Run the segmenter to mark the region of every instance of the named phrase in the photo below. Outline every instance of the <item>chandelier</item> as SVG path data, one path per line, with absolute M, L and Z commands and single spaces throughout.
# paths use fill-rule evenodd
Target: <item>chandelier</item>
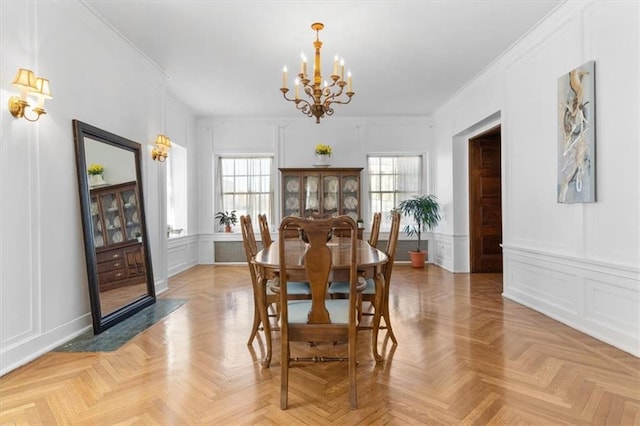
M 283 81 L 281 90 L 285 99 L 289 101 L 295 102 L 296 108 L 309 117 L 315 116 L 317 125 L 325 115 L 331 116 L 334 112 L 331 104 L 348 104 L 354 94 L 352 90 L 352 81 L 351 72 L 347 74 L 347 82 L 344 78 L 344 59 L 334 58 L 333 72 L 330 77 L 332 84 L 322 79 L 321 70 L 321 56 L 320 51 L 323 43 L 319 40 L 319 31 L 325 27 L 322 23 L 314 23 L 310 26 L 316 33 L 316 40 L 313 44 L 315 49 L 315 54 L 312 77 L 308 75 L 306 69 L 306 56 L 302 55 L 301 69 L 295 81 L 295 98 L 286 97 L 289 90 L 287 86 L 287 69 L 286 64 L 283 70 Z M 300 86 L 309 99 L 300 99 Z M 347 92 L 343 91 L 347 85 Z

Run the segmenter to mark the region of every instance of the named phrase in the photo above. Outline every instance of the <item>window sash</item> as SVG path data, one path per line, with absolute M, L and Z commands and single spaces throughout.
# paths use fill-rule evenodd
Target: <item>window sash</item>
M 400 202 L 422 193 L 423 170 L 423 155 L 369 155 L 368 159 L 369 183 L 369 204 L 372 212 L 383 212 L 382 224 L 387 225 L 391 222 L 387 213 L 398 206 Z
M 220 210 L 225 211 L 236 211 L 237 216 L 248 215 L 257 220 L 257 214 L 266 214 L 270 222 L 273 217 L 273 180 L 272 176 L 273 164 L 273 157 L 267 156 L 250 156 L 246 157 L 234 156 L 221 156 L 218 161 L 220 196 L 219 200 Z

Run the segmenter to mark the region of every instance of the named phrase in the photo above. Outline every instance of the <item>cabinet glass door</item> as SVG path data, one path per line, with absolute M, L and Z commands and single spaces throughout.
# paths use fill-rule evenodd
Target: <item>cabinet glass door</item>
M 93 239 L 95 248 L 99 248 L 104 247 L 105 243 L 101 217 L 100 216 L 100 210 L 97 197 L 92 195 L 91 200 L 91 205 L 90 209 L 91 215 L 92 225 L 94 233 Z
M 303 177 L 303 202 L 304 216 L 307 217 L 319 213 L 320 205 L 320 179 L 319 175 L 308 175 Z
M 300 179 L 298 175 L 289 175 L 284 177 L 283 208 L 284 216 L 300 216 L 300 195 L 301 191 Z
M 345 175 L 342 180 L 342 206 L 343 210 L 342 213 L 351 217 L 354 221 L 358 219 L 358 213 L 359 209 L 358 202 L 359 196 L 358 191 L 359 185 L 357 176 L 353 176 Z
M 104 224 L 107 230 L 104 230 L 106 238 L 106 245 L 111 245 L 121 243 L 124 241 L 123 229 L 123 225 L 120 213 L 119 200 L 116 192 L 101 194 L 101 205 L 104 217 Z
M 123 203 L 124 224 L 123 233 L 128 241 L 136 240 L 138 235 L 141 235 L 140 221 L 137 197 L 135 191 L 132 189 L 127 189 L 120 192 L 120 197 Z
M 323 194 L 323 215 L 333 217 L 337 216 L 339 213 L 339 205 L 340 195 L 339 191 L 340 187 L 339 177 L 335 175 L 324 175 L 322 188 Z

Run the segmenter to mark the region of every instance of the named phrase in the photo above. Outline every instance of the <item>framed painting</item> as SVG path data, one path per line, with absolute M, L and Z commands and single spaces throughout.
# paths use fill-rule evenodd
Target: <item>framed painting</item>
M 595 148 L 595 61 L 590 61 L 560 77 L 558 81 L 558 163 L 557 194 L 559 203 L 588 203 L 596 201 Z

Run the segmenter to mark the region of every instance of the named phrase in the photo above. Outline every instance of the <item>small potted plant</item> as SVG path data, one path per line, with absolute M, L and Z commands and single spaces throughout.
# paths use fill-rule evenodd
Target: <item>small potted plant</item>
M 415 251 L 409 251 L 411 262 L 413 267 L 424 267 L 425 259 L 427 255 L 427 251 L 421 250 L 421 232 L 431 230 L 438 224 L 441 219 L 440 212 L 440 207 L 434 195 L 425 195 L 421 196 L 416 196 L 410 199 L 405 200 L 400 203 L 397 210 L 405 216 L 413 219 L 413 223 L 403 226 L 403 232 L 410 236 L 415 234 L 417 237 L 417 247 Z
M 96 164 L 94 163 L 89 166 L 87 170 L 89 177 L 89 185 L 92 187 L 101 185 L 105 185 L 106 183 L 103 178 L 104 171 L 104 167 L 100 164 Z
M 332 149 L 330 145 L 316 144 L 314 152 L 318 160 L 317 166 L 329 166 L 329 159 L 332 153 Z
M 226 233 L 232 232 L 232 226 L 236 225 L 238 220 L 236 214 L 236 210 L 232 210 L 231 212 L 225 211 L 224 212 L 220 211 L 216 213 L 215 217 L 218 221 L 221 226 L 225 226 L 224 227 Z
M 142 236 L 141 232 L 137 231 L 136 231 L 134 235 L 138 242 L 141 243 L 142 241 Z

